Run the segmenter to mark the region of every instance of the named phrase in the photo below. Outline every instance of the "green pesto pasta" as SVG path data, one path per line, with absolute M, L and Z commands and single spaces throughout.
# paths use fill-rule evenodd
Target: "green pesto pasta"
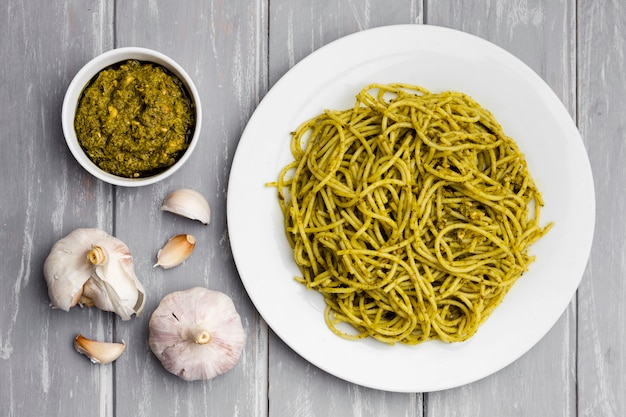
M 330 329 L 339 336 L 351 339 L 371 337 L 386 343 L 416 344 L 431 339 L 453 342 L 464 341 L 473 335 L 533 260 L 528 251 L 529 246 L 547 232 L 550 226 L 540 227 L 541 195 L 528 171 L 524 156 L 490 113 L 468 96 L 458 92 L 432 93 L 421 87 L 401 84 L 377 85 L 367 86 L 358 94 L 353 108 L 341 111 L 327 111 L 301 125 L 292 135 L 291 148 L 294 160 L 281 171 L 276 185 L 287 237 L 302 275 L 296 280 L 322 294 L 326 303 L 325 320 Z

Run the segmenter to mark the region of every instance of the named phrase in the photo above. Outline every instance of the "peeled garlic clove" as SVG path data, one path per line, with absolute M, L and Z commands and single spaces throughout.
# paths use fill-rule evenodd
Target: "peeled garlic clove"
M 169 269 L 178 265 L 185 261 L 192 253 L 195 247 L 196 240 L 195 237 L 189 234 L 180 234 L 171 238 L 157 254 L 157 263 L 153 266 L 160 266 L 165 269 Z
M 95 306 L 103 310 L 115 312 L 124 320 L 128 320 L 134 314 L 140 314 L 145 304 L 145 290 L 135 275 L 132 255 L 129 248 L 120 240 L 99 229 L 93 228 L 81 228 L 73 231 L 55 243 L 44 263 L 44 274 L 52 307 L 67 310 L 76 305 Z
M 110 363 L 119 358 L 124 351 L 126 346 L 124 342 L 120 343 L 100 342 L 86 338 L 79 333 L 74 340 L 74 346 L 77 351 L 78 352 L 87 356 L 93 363 L 104 364 Z
M 238 361 L 244 346 L 246 338 L 240 317 L 230 297 L 223 293 L 200 287 L 196 287 L 187 290 L 170 293 L 164 297 L 152 315 L 149 324 L 149 347 L 168 371 L 187 381 L 210 379 L 226 372 L 234 367 Z
M 210 224 L 210 208 L 208 203 L 202 194 L 192 189 L 183 188 L 172 192 L 165 199 L 161 207 L 161 210 L 166 211 L 189 218 L 193 220 L 197 220 L 205 224 Z

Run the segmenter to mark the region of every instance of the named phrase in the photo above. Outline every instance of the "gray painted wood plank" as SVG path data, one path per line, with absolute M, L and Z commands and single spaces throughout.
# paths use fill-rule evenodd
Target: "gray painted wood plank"
M 116 323 L 116 331 L 120 337 L 132 340 L 134 345 L 116 371 L 116 415 L 150 416 L 157 415 L 222 415 L 267 416 L 267 330 L 247 296 L 236 271 L 230 250 L 226 220 L 226 196 L 230 166 L 239 138 L 267 83 L 266 68 L 266 9 L 263 2 L 192 1 L 181 7 L 180 2 L 117 2 L 116 38 L 118 46 L 142 46 L 158 50 L 174 58 L 192 77 L 200 93 L 204 113 L 201 141 L 186 166 L 162 183 L 140 189 L 117 189 L 116 227 L 118 234 L 135 243 L 139 273 L 143 277 L 148 294 L 146 314 L 130 323 Z M 208 382 L 186 382 L 166 372 L 148 348 L 148 320 L 161 298 L 172 291 L 186 289 L 195 286 L 202 286 L 223 292 L 231 296 L 242 318 L 247 335 L 247 343 L 239 362 L 233 370 Z M 184 187 L 196 189 L 206 197 L 212 209 L 212 222 L 207 226 L 159 210 L 162 200 L 170 191 Z M 153 268 L 158 250 L 172 235 L 191 232 L 197 239 L 195 252 L 184 264 L 169 270 Z
M 626 310 L 623 305 L 626 294 L 626 225 L 624 185 L 626 181 L 626 169 L 624 163 L 626 156 L 626 128 L 624 116 L 626 109 L 626 61 L 624 54 L 626 47 L 626 4 L 617 1 L 601 2 L 581 0 L 578 4 L 579 127 L 588 149 L 595 180 L 597 216 L 594 243 L 587 272 L 578 294 L 579 313 L 578 344 L 578 400 L 579 416 L 626 416 L 626 349 Z
M 269 415 L 273 417 L 354 416 L 398 416 L 417 417 L 422 415 L 422 394 L 391 393 L 369 389 L 340 380 L 310 364 L 290 349 L 272 333 L 270 338 L 269 389 Z M 382 25 L 420 22 L 422 17 L 421 2 L 403 1 L 391 2 L 374 0 L 362 2 L 356 1 L 340 2 L 324 1 L 320 2 L 270 1 L 270 18 L 269 77 L 272 84 L 294 65 L 312 52 L 334 40 L 354 32 Z
M 502 47 L 525 62 L 545 80 L 559 97 L 571 114 L 575 114 L 576 105 L 575 36 L 576 13 L 574 1 L 561 1 L 537 0 L 525 2 L 493 0 L 484 2 L 481 7 L 463 1 L 441 2 L 429 2 L 427 23 L 447 26 L 480 36 Z M 428 416 L 488 415 L 525 416 L 531 415 L 576 416 L 576 365 L 575 361 L 576 311 L 574 299 L 556 325 L 531 351 L 509 366 L 497 373 L 473 384 L 447 391 L 430 394 L 428 398 Z
M 0 83 L 1 122 L 0 187 L 4 195 L 0 201 L 1 252 L 0 309 L 0 414 L 7 416 L 39 415 L 46 411 L 53 415 L 70 415 L 75 409 L 88 409 L 101 416 L 112 415 L 110 389 L 113 382 L 112 367 L 96 367 L 72 350 L 73 339 L 78 332 L 98 339 L 111 339 L 112 323 L 109 315 L 95 310 L 75 308 L 68 313 L 51 309 L 42 270 L 44 260 L 54 242 L 77 227 L 98 227 L 111 231 L 112 213 L 110 188 L 96 182 L 77 165 L 64 142 L 60 122 L 60 111 L 65 89 L 75 73 L 88 58 L 112 43 L 112 10 L 107 2 L 93 2 L 89 8 L 77 2 L 31 2 L 9 1 L 0 9 Z

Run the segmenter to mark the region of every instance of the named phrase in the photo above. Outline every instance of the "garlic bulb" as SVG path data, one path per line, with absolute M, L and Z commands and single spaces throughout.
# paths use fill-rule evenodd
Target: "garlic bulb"
M 205 224 L 210 224 L 210 207 L 207 201 L 202 194 L 192 189 L 178 189 L 169 194 L 165 199 L 161 207 L 161 210 L 171 212 L 175 214 L 183 216 L 193 220 L 197 220 Z
M 128 247 L 120 240 L 99 229 L 93 228 L 81 228 L 75 230 L 54 244 L 44 264 L 44 276 L 47 282 L 51 306 L 67 311 L 75 305 L 95 306 L 103 310 L 115 312 L 124 320 L 128 320 L 133 313 L 140 314 L 145 304 L 145 290 L 135 275 L 132 256 Z
M 196 241 L 195 237 L 189 234 L 180 234 L 171 238 L 157 254 L 157 263 L 153 266 L 160 266 L 165 269 L 169 269 L 178 265 L 185 261 L 192 253 L 195 247 Z
M 200 287 L 196 287 L 187 290 L 170 293 L 164 297 L 152 315 L 149 324 L 149 347 L 168 371 L 187 381 L 210 379 L 227 371 L 234 367 L 240 357 L 246 338 L 240 318 L 231 299 L 226 294 Z
M 110 363 L 119 358 L 126 348 L 125 342 L 120 343 L 102 342 L 97 341 L 86 338 L 79 333 L 74 340 L 74 346 L 76 351 L 87 356 L 93 363 L 104 364 Z

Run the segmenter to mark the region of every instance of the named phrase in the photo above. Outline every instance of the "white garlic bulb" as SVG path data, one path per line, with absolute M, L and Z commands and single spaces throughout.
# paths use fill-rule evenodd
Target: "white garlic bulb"
M 152 315 L 149 324 L 149 344 L 152 351 L 168 371 L 187 381 L 210 379 L 233 368 L 238 361 L 245 343 L 246 337 L 240 318 L 230 297 L 221 292 L 198 287 L 171 293 L 164 297 Z
M 129 320 L 132 314 L 140 314 L 145 304 L 145 290 L 135 275 L 132 256 L 129 248 L 120 240 L 97 228 L 80 228 L 73 231 L 53 245 L 44 265 L 44 274 L 52 307 L 67 311 L 77 304 L 90 307 L 95 306 L 103 310 L 116 313 L 124 320 Z
M 165 198 L 161 207 L 161 211 L 167 211 L 194 220 L 198 220 L 207 226 L 210 222 L 210 207 L 207 201 L 203 195 L 197 191 L 192 189 L 183 188 L 173 191 Z

